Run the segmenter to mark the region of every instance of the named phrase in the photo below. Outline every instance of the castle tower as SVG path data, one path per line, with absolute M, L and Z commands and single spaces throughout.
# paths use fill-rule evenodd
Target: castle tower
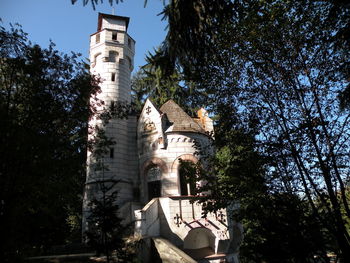
M 96 105 L 97 113 L 89 122 L 91 129 L 90 139 L 95 136 L 99 128 L 105 131 L 106 136 L 116 142 L 100 159 L 88 151 L 86 184 L 83 205 L 83 233 L 94 228 L 88 225 L 91 212 L 90 201 L 96 199 L 102 201 L 103 193 L 110 194 L 117 191 L 118 195 L 116 203 L 119 207 L 119 213 L 125 224 L 134 223 L 134 234 L 145 239 L 142 259 L 146 262 L 154 262 L 154 256 L 159 255 L 161 259 L 174 259 L 173 262 L 197 262 L 193 258 L 207 262 L 238 262 L 238 250 L 242 237 L 242 227 L 230 218 L 228 209 L 222 209 L 216 213 L 210 213 L 203 219 L 203 206 L 194 200 L 195 188 L 205 182 L 197 181 L 195 171 L 190 182 L 183 172 L 182 166 L 184 162 L 202 165 L 200 156 L 196 155 L 198 145 L 211 153 L 210 143 L 213 138 L 213 122 L 204 109 L 199 110 L 197 118 L 190 117 L 175 101 L 170 100 L 158 108 L 151 101 L 147 100 L 138 118 L 129 115 L 127 119 L 113 119 L 106 125 L 98 117 L 98 112 L 103 112 L 116 102 L 131 103 L 130 75 L 133 67 L 134 46 L 135 42 L 127 33 L 129 18 L 99 13 L 97 32 L 91 35 L 90 46 L 90 71 L 101 79 L 101 92 L 95 95 L 105 103 Z M 158 252 L 149 254 L 153 243 Z M 112 188 L 107 191 L 101 191 L 106 184 Z M 99 159 L 106 168 L 101 170 Z M 90 101 L 94 103 L 93 96 Z
M 99 112 L 103 111 L 107 109 L 116 102 L 131 103 L 131 97 L 130 76 L 133 69 L 133 61 L 135 49 L 135 42 L 127 33 L 129 18 L 120 16 L 99 13 L 97 32 L 90 36 L 90 73 L 100 78 L 100 84 L 101 92 L 97 94 L 97 98 L 105 103 L 96 107 Z M 99 183 L 104 182 L 116 185 L 113 190 L 118 191 L 118 197 L 117 202 L 120 207 L 129 201 L 132 201 L 134 195 L 133 190 L 137 183 L 138 173 L 138 169 L 136 147 L 136 125 L 137 121 L 135 116 L 130 116 L 126 119 L 112 119 L 105 127 L 101 127 L 101 121 L 96 118 L 90 120 L 89 125 L 92 129 L 92 136 L 95 132 L 94 127 L 98 126 L 104 129 L 107 137 L 117 143 L 109 148 L 109 152 L 103 158 L 103 165 L 108 168 L 102 172 L 101 169 L 96 169 L 96 161 L 90 152 L 88 152 L 86 185 L 84 194 L 83 215 L 84 227 L 87 228 L 86 221 L 89 212 L 88 203 L 94 198 L 98 198 L 99 190 Z
M 135 49 L 135 42 L 127 33 L 129 18 L 125 17 L 99 13 L 97 32 L 91 35 L 90 40 L 90 70 L 92 74 L 99 75 L 103 81 L 101 85 L 102 92 L 100 98 L 104 99 L 105 103 L 109 103 L 112 101 L 121 101 L 130 102 L 130 75 L 133 68 L 133 61 Z

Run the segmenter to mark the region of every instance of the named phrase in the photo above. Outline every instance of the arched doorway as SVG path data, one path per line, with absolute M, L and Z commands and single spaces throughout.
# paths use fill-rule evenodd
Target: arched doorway
M 161 178 L 162 172 L 159 166 L 151 166 L 147 171 L 146 176 L 148 192 L 148 201 L 152 200 L 153 198 L 160 197 L 161 195 Z
M 200 259 L 206 256 L 210 255 L 215 254 L 215 244 L 216 238 L 212 231 L 206 228 L 202 227 L 198 228 L 195 228 L 190 230 L 184 240 L 184 251 L 189 254 L 192 258 L 196 259 Z
M 154 198 L 162 196 L 162 183 L 161 183 L 163 176 L 168 173 L 168 169 L 166 163 L 161 159 L 154 157 L 143 163 L 141 170 L 142 182 L 142 201 L 147 202 Z

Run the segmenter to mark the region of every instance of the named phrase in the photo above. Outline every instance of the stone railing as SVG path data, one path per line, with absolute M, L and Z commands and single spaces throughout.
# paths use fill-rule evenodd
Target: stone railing
M 158 210 L 159 202 L 158 198 L 153 198 L 141 211 L 140 209 L 141 217 L 141 223 L 142 221 L 141 228 L 141 233 L 139 233 L 143 236 L 152 236 L 152 237 L 161 235 L 160 234 L 159 215 Z

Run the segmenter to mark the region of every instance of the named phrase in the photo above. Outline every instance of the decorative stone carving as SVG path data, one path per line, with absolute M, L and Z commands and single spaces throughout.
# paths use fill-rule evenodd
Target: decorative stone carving
M 148 116 L 151 112 L 151 108 L 149 105 L 146 109 L 146 113 Z
M 149 182 L 161 180 L 161 171 L 160 167 L 156 166 L 155 166 L 151 168 L 150 168 L 147 173 L 147 181 Z
M 144 122 L 143 128 L 143 132 L 148 133 L 156 130 L 156 128 L 154 122 L 153 123 L 150 119 L 146 119 Z

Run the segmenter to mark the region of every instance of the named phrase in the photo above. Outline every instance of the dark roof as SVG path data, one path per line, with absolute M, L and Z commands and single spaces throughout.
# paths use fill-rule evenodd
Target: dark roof
M 130 18 L 128 17 L 112 15 L 103 13 L 98 13 L 98 24 L 97 31 L 100 31 L 102 26 L 102 18 L 108 18 L 118 20 L 124 20 L 126 23 L 126 31 L 127 31 Z
M 163 113 L 165 113 L 169 121 L 172 125 L 173 126 L 172 131 L 175 132 L 194 132 L 206 134 L 206 131 L 196 122 L 186 113 L 184 111 L 181 107 L 172 100 L 170 100 L 161 106 L 160 111 Z

